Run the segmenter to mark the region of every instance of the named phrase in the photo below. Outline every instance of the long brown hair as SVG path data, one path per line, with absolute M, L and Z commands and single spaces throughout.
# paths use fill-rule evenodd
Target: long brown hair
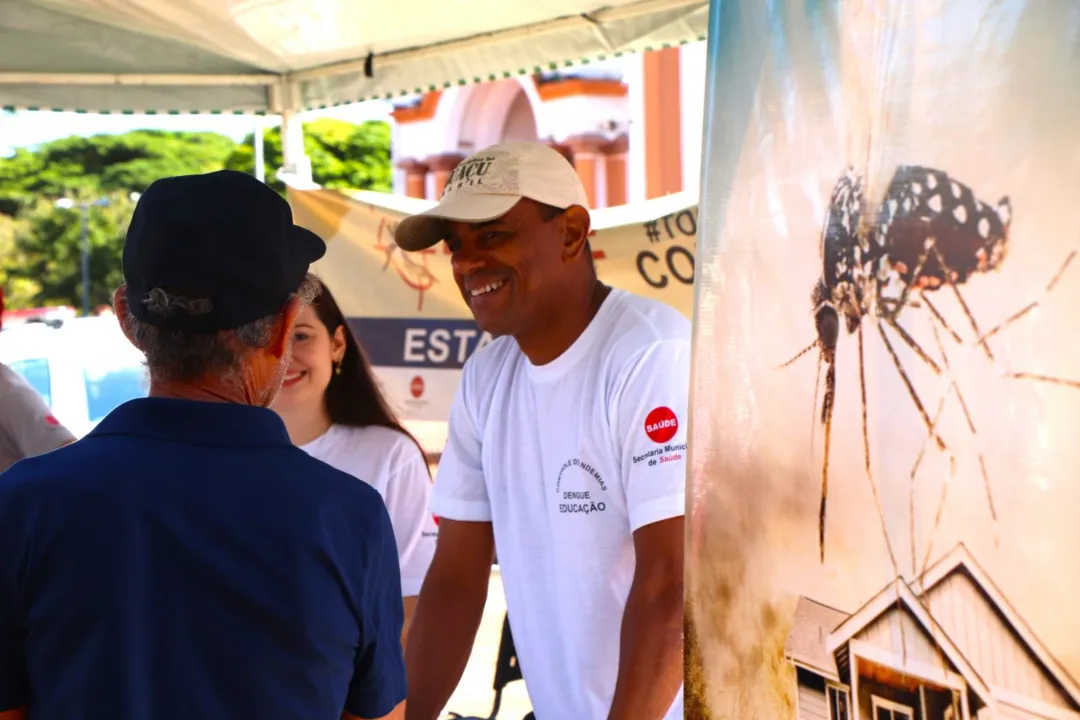
M 426 461 L 427 455 L 417 439 L 404 428 L 382 394 L 365 352 L 350 328 L 338 304 L 323 281 L 315 278 L 320 291 L 311 304 L 316 315 L 332 338 L 338 327 L 342 327 L 345 343 L 345 351 L 337 371 L 333 373 L 324 395 L 324 400 L 329 417 L 333 423 L 351 427 L 379 426 L 395 430 L 407 436 L 417 445 Z

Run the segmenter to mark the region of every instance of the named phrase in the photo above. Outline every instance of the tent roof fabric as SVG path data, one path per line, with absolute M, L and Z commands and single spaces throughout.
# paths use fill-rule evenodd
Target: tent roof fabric
M 323 108 L 377 98 L 388 99 L 452 86 L 540 72 L 639 51 L 662 48 L 705 39 L 708 0 L 463 0 L 449 3 L 432 0 L 398 0 L 389 3 L 370 0 L 0 0 L 0 108 L 132 113 L 185 113 L 202 112 L 272 114 Z

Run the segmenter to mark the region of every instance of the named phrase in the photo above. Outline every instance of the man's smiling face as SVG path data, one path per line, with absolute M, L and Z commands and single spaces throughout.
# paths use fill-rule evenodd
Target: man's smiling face
M 532 200 L 523 199 L 499 219 L 478 223 L 446 222 L 445 241 L 450 252 L 455 281 L 481 329 L 495 336 L 507 335 L 516 336 L 543 322 L 546 310 L 556 303 L 565 259 L 561 215 L 545 216 L 545 208 Z

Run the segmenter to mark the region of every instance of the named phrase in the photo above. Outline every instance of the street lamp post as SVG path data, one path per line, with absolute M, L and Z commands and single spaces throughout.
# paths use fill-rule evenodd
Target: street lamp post
M 83 317 L 90 316 L 90 273 L 89 258 L 90 254 L 89 239 L 89 210 L 91 206 L 98 207 L 108 206 L 109 201 L 106 197 L 87 202 L 77 203 L 69 198 L 61 198 L 55 202 L 56 207 L 64 209 L 73 209 L 77 207 L 80 211 L 81 227 L 81 264 Z

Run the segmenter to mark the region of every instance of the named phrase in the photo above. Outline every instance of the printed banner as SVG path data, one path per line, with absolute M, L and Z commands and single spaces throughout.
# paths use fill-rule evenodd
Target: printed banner
M 297 223 L 315 231 L 328 242 L 327 255 L 313 268 L 334 294 L 375 368 L 388 395 L 405 420 L 446 421 L 461 369 L 469 355 L 492 340 L 475 325 L 454 281 L 446 248 L 441 244 L 421 253 L 404 253 L 393 241 L 394 226 L 404 216 L 429 208 L 433 202 L 364 191 L 351 196 L 330 189 L 289 187 L 288 196 Z M 690 316 L 693 308 L 694 257 L 697 231 L 697 207 L 692 197 L 680 193 L 634 205 L 592 211 L 593 229 L 591 243 L 600 279 L 613 286 L 666 301 Z
M 1053 0 L 845 0 L 830 3 L 727 0 L 711 4 L 701 235 L 691 426 L 690 524 L 687 552 L 688 718 L 873 720 L 1080 719 L 1080 441 L 1080 212 L 1080 4 Z

